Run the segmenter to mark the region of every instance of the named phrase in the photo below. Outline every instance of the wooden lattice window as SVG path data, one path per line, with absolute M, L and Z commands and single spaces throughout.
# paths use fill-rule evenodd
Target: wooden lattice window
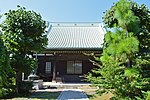
M 82 74 L 82 61 L 67 61 L 67 74 Z
M 46 66 L 45 71 L 48 75 L 49 74 L 51 73 L 51 62 L 46 62 Z

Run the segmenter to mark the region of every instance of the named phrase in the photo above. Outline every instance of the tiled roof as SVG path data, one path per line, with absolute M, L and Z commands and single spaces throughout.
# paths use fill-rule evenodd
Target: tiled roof
M 47 38 L 48 36 L 48 44 L 47 49 L 98 49 L 102 48 L 102 44 L 103 42 L 105 32 L 104 29 L 100 23 L 50 23 L 50 27 L 49 28 Z

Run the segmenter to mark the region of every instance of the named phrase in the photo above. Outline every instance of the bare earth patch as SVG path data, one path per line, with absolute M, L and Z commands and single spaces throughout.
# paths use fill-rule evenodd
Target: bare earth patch
M 85 93 L 86 93 L 90 100 L 110 100 L 110 98 L 114 96 L 113 95 L 112 93 L 106 93 L 108 94 L 104 93 L 104 94 L 100 96 L 97 94 L 96 94 L 95 90 L 96 92 L 97 88 L 92 86 L 83 86 L 78 88 L 82 89 Z

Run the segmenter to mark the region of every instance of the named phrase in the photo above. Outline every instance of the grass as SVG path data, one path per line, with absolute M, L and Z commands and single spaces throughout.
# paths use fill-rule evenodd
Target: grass
M 97 88 L 92 86 L 82 86 L 80 89 L 84 90 L 85 94 L 87 95 L 90 100 L 111 100 L 109 99 L 114 96 L 113 95 L 112 93 L 106 93 L 108 94 L 104 93 L 104 94 L 100 96 L 97 94 L 96 93 Z
M 105 92 L 104 94 L 100 96 L 97 94 L 92 95 L 88 95 L 89 99 L 92 100 L 110 100 L 111 97 L 113 97 L 113 94 L 109 93 L 106 94 Z
M 27 99 L 34 100 L 56 100 L 61 92 L 62 91 L 59 91 L 55 92 L 36 92 L 32 93 L 32 95 L 26 97 L 14 98 L 10 100 L 29 100 Z

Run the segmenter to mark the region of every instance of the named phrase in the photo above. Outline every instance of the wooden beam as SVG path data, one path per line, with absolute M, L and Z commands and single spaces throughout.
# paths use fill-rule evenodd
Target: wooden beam
M 54 61 L 53 68 L 53 75 L 52 82 L 56 82 L 56 61 Z

